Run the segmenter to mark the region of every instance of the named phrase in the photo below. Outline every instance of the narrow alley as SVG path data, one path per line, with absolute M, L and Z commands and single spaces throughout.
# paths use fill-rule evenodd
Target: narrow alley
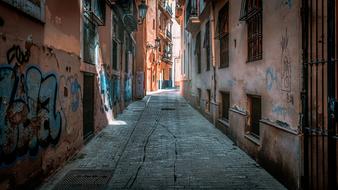
M 324 190 L 338 189 L 338 0 L 0 0 L 0 190 L 35 189 L 65 190 L 120 189 L 261 189 Z
M 76 189 L 82 186 L 105 187 L 109 189 L 230 189 L 285 189 L 254 161 L 236 146 L 207 120 L 190 106 L 177 92 L 172 90 L 153 94 L 146 97 L 141 101 L 133 102 L 118 118 L 115 124 L 107 127 L 86 145 L 84 149 L 58 173 L 49 179 L 40 189 Z

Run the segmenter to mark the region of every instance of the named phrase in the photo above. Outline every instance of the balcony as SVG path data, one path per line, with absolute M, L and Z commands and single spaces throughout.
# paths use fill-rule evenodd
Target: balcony
M 98 25 L 104 25 L 105 21 L 105 1 L 93 0 L 85 0 L 83 1 L 84 5 L 84 14 L 89 20 L 93 21 Z
M 197 0 L 192 0 L 188 2 L 186 10 L 186 19 L 185 17 L 186 25 L 186 30 L 192 33 L 196 31 L 199 27 L 200 23 L 199 14 L 199 5 Z
M 166 42 L 169 43 L 171 43 L 172 39 L 172 32 L 168 29 L 161 29 L 161 26 L 158 32 L 158 36 Z
M 159 0 L 159 8 L 164 14 L 165 16 L 166 14 L 167 18 L 171 18 L 173 14 L 173 10 L 172 7 L 167 0 Z
M 168 63 L 168 64 L 172 64 L 172 47 L 171 45 L 167 45 L 164 50 L 164 54 L 163 52 L 161 60 L 163 60 L 161 61 Z

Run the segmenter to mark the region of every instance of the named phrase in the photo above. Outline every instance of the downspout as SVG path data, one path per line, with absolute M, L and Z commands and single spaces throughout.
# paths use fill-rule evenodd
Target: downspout
M 213 1 L 211 3 L 211 16 L 210 20 L 211 24 L 211 46 L 212 56 L 213 74 L 212 78 L 214 90 L 213 91 L 213 101 L 215 109 L 213 111 L 213 123 L 216 124 L 217 105 L 216 100 L 216 88 L 217 84 L 216 77 L 216 67 L 215 50 L 215 29 L 216 27 L 215 22 L 215 18 L 214 13 L 215 5 Z

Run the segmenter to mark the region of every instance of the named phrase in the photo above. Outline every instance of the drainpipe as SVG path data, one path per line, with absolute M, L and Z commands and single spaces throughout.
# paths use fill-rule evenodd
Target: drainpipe
M 212 78 L 214 90 L 213 97 L 213 101 L 215 109 L 213 111 L 213 120 L 214 126 L 216 123 L 216 113 L 217 109 L 216 98 L 216 87 L 217 83 L 216 78 L 216 67 L 215 50 L 215 28 L 216 28 L 214 12 L 215 6 L 214 2 L 212 0 L 211 5 L 211 16 L 210 20 L 211 24 L 211 44 L 212 56 L 213 74 Z

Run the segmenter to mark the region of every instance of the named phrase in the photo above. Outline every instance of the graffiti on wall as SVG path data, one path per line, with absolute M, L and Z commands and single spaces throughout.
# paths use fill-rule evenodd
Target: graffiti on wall
M 270 68 L 267 68 L 265 73 L 266 77 L 265 75 L 266 79 L 266 87 L 268 91 L 271 91 L 275 83 L 277 83 L 277 74 L 273 68 L 269 67 Z
M 144 91 L 144 72 L 137 72 L 136 79 L 136 96 L 139 98 L 143 97 Z
M 61 108 L 62 114 L 64 115 L 63 120 L 63 125 L 69 134 L 71 132 L 71 128 L 68 127 L 68 120 L 65 116 L 70 114 L 73 112 L 77 112 L 82 102 L 82 94 L 81 87 L 77 74 L 72 75 L 72 74 L 68 75 L 61 75 L 59 78 L 59 97 Z
M 104 103 L 104 110 L 107 111 L 110 109 L 110 111 L 113 107 L 113 89 L 111 80 L 109 76 L 105 71 L 101 70 L 100 73 L 100 79 L 101 93 L 103 97 Z
M 27 64 L 30 57 L 30 50 L 23 50 L 18 46 L 15 45 L 7 51 L 7 64 L 0 65 L 0 163 L 8 164 L 16 160 L 16 158 L 24 155 L 28 153 L 32 156 L 36 156 L 40 147 L 46 148 L 50 144 L 55 145 L 59 140 L 61 132 L 62 120 L 61 115 L 56 106 L 58 87 L 58 82 L 56 74 L 52 73 L 43 73 L 39 67 Z
M 81 85 L 80 85 L 78 80 L 78 76 L 76 74 L 65 77 L 67 76 L 61 75 L 60 78 L 60 91 L 63 92 L 61 97 L 61 104 L 63 108 L 67 110 L 67 113 L 69 113 L 68 110 L 73 111 L 71 112 L 76 112 L 80 106 L 81 101 L 82 97 L 81 92 Z
M 290 92 L 291 90 L 291 58 L 289 54 L 289 49 L 288 45 L 289 41 L 289 37 L 287 28 L 286 28 L 284 33 L 283 34 L 280 42 L 281 48 L 281 62 L 282 66 L 281 83 L 281 90 L 283 91 Z
M 131 100 L 132 98 L 132 81 L 130 77 L 126 77 L 125 82 L 125 89 L 124 100 L 127 102 Z

